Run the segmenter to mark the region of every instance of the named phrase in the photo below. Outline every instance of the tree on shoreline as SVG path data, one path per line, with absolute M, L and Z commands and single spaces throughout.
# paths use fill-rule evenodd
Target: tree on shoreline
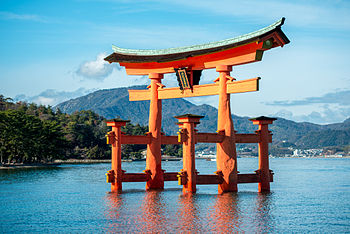
M 61 127 L 53 122 L 41 121 L 38 117 L 25 114 L 25 112 L 18 110 L 8 110 L 0 112 L 0 141 L 1 163 L 9 162 L 24 163 L 28 163 L 47 162 L 57 158 L 62 158 L 62 152 L 64 149 L 66 142 L 61 131 Z
M 105 159 L 111 157 L 111 151 L 110 146 L 106 144 L 106 140 L 105 135 L 109 130 L 105 123 L 105 118 L 90 110 L 84 110 L 70 114 L 63 113 L 58 109 L 55 111 L 49 106 L 38 105 L 34 103 L 19 102 L 15 103 L 9 98 L 0 95 L 0 159 L 2 164 L 7 163 L 43 163 L 50 162 L 56 159 L 66 159 L 70 158 L 83 159 Z M 130 144 L 128 145 L 122 145 L 122 158 L 127 159 L 137 159 L 142 157 L 142 152 L 148 147 L 144 145 Z M 134 125 L 129 123 L 121 130 L 128 135 L 144 135 L 148 130 L 148 126 Z M 178 145 L 162 145 L 162 152 L 164 155 L 177 156 L 182 156 L 182 148 Z
M 110 158 L 110 150 L 105 140 L 105 134 L 108 129 L 104 122 L 104 118 L 91 111 L 81 111 L 70 115 L 63 113 L 58 109 L 55 113 L 50 106 L 37 105 L 33 103 L 18 102 L 16 103 L 11 102 L 12 99 L 5 98 L 0 94 L 0 154 L 1 164 L 14 162 L 19 163 L 44 163 L 52 161 L 56 159 L 79 158 Z

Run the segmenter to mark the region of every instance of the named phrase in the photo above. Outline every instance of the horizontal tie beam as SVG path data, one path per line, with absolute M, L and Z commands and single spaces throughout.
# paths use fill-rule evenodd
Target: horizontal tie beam
M 218 82 L 213 84 L 194 85 L 192 90 L 188 89 L 181 91 L 178 87 L 168 88 L 162 88 L 158 89 L 158 99 L 167 99 L 178 98 L 195 97 L 202 96 L 219 95 L 219 86 Z M 233 93 L 237 93 L 252 92 L 259 90 L 259 83 L 260 77 L 244 80 L 239 81 L 227 82 L 227 94 Z M 151 95 L 149 90 L 129 90 L 129 101 L 137 101 L 150 100 Z
M 196 142 L 205 143 L 221 143 L 224 139 L 225 136 L 221 134 L 215 133 L 197 133 L 196 136 Z M 260 141 L 260 134 L 235 134 L 235 143 L 259 143 Z M 271 143 L 272 143 L 272 136 L 270 133 L 268 137 L 268 142 Z
M 151 135 L 141 136 L 143 135 L 122 135 L 121 140 L 121 144 L 150 144 L 151 142 Z
M 161 144 L 171 144 L 175 145 L 177 144 L 181 144 L 183 143 L 178 141 L 178 136 L 163 136 L 165 135 L 161 136 Z
M 261 180 L 260 179 L 259 175 L 255 173 L 256 174 L 237 174 L 238 179 L 237 183 L 257 183 Z
M 124 173 L 122 176 L 122 182 L 145 182 L 149 180 L 150 180 L 150 175 L 145 173 Z
M 212 175 L 197 175 L 196 180 L 197 180 L 196 184 L 200 185 L 213 184 L 219 184 L 223 183 L 223 177 L 215 174 Z
M 210 174 L 212 175 L 197 175 L 196 177 L 197 183 L 195 184 L 202 185 L 217 184 L 221 184 L 223 181 L 222 176 L 214 174 Z M 237 174 L 237 183 L 241 184 L 244 183 L 257 183 L 261 181 L 259 174 L 255 173 L 253 174 Z M 273 175 L 274 174 L 270 173 L 270 182 L 273 182 Z
M 197 133 L 196 136 L 196 141 L 202 143 L 221 143 L 223 141 L 225 136 L 217 133 Z
M 224 140 L 225 136 L 221 134 L 215 133 L 196 133 L 195 135 L 197 144 L 198 143 L 220 143 Z M 150 144 L 153 138 L 149 135 L 142 136 L 140 135 L 122 135 L 121 140 L 121 144 Z M 257 134 L 235 134 L 235 143 L 259 143 L 260 141 L 260 135 L 259 133 Z M 182 140 L 180 143 L 178 136 L 163 136 L 165 135 L 161 136 L 161 144 L 174 144 L 172 145 L 182 144 Z M 272 141 L 272 134 L 268 134 L 268 142 L 271 143 Z
M 260 135 L 256 134 L 235 134 L 235 142 L 238 143 L 259 143 L 260 139 Z

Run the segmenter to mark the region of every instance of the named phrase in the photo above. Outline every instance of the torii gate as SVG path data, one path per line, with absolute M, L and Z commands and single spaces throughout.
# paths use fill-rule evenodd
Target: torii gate
M 272 124 L 275 119 L 262 116 L 251 120 L 255 124 L 259 125 L 259 130 L 254 134 L 237 134 L 234 130 L 231 114 L 230 101 L 230 94 L 258 91 L 260 77 L 238 81 L 229 75 L 233 66 L 254 62 L 261 61 L 264 51 L 290 43 L 288 39 L 281 29 L 285 19 L 282 19 L 267 27 L 245 35 L 217 42 L 187 47 L 158 50 L 138 50 L 124 49 L 113 46 L 114 53 L 104 59 L 110 63 L 117 62 L 126 69 L 128 75 L 148 75 L 151 81 L 147 90 L 129 90 L 129 101 L 150 100 L 149 123 L 149 132 L 144 136 L 132 136 L 123 134 L 120 129 L 129 121 L 115 119 L 107 121 L 107 125 L 112 127 L 112 131 L 108 133 L 108 143 L 112 145 L 112 169 L 107 174 L 107 181 L 111 183 L 111 190 L 114 192 L 122 190 L 122 182 L 146 182 L 146 189 L 164 189 L 164 181 L 178 181 L 183 187 L 184 192 L 196 193 L 196 184 L 218 184 L 219 193 L 237 191 L 237 183 L 259 183 L 259 192 L 270 191 L 270 184 L 273 180 L 273 172 L 269 169 L 268 150 L 268 143 L 272 141 L 272 135 L 268 129 L 268 124 Z M 193 97 L 219 94 L 217 133 L 198 133 L 195 128 L 203 116 L 187 114 L 174 117 L 179 120 L 180 131 L 177 136 L 165 136 L 161 131 L 162 109 L 162 99 Z M 121 144 L 147 144 L 146 169 L 143 173 L 127 173 L 121 169 Z M 195 168 L 195 146 L 197 142 L 217 143 L 217 171 L 211 175 L 199 175 Z M 259 169 L 253 174 L 240 174 L 237 170 L 237 157 L 235 143 L 259 143 Z M 183 169 L 179 172 L 165 172 L 161 166 L 161 144 L 183 144 Z M 219 75 L 213 84 L 198 85 L 202 70 L 215 68 Z M 164 73 L 174 73 L 175 71 L 180 87 L 166 88 L 161 82 Z

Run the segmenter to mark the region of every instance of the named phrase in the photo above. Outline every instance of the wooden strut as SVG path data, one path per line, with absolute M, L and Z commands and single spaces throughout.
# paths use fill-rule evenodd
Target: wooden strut
M 208 133 L 197 132 L 195 135 L 196 143 L 222 143 L 225 137 L 222 133 Z M 144 136 L 140 135 L 129 135 L 121 134 L 121 144 L 150 144 L 152 137 L 148 134 Z M 235 135 L 236 139 L 236 143 L 260 143 L 260 132 L 253 134 L 244 134 L 236 133 Z M 171 136 L 161 135 L 161 144 L 163 145 L 170 144 L 174 145 L 178 144 L 182 144 L 182 140 L 180 143 L 178 140 L 178 136 Z M 272 134 L 268 134 L 268 143 L 272 143 Z
M 183 144 L 184 150 L 183 160 L 184 168 L 179 172 L 166 172 L 162 171 L 162 181 L 178 181 L 183 187 L 183 193 L 196 193 L 196 185 L 204 185 L 217 184 L 219 187 L 225 184 L 224 173 L 219 169 L 214 174 L 204 175 L 199 174 L 195 169 L 194 148 L 196 143 L 223 143 L 227 139 L 231 139 L 222 130 L 217 133 L 203 133 L 195 131 L 195 126 L 199 124 L 200 117 L 193 115 L 185 115 L 183 116 L 178 116 L 180 129 L 178 136 L 169 136 L 161 135 L 161 144 Z M 152 182 L 152 171 L 148 168 L 142 173 L 127 173 L 121 169 L 121 144 L 150 144 L 152 140 L 150 132 L 144 136 L 125 135 L 121 131 L 121 127 L 126 125 L 128 121 L 118 120 L 111 120 L 106 122 L 108 126 L 112 126 L 112 131 L 107 134 L 107 143 L 112 145 L 112 170 L 108 171 L 107 176 L 107 182 L 111 183 L 111 188 L 112 192 L 122 192 L 122 182 Z M 236 173 L 237 177 L 236 184 L 247 183 L 259 183 L 259 192 L 265 192 L 270 190 L 269 183 L 273 181 L 273 174 L 268 165 L 268 143 L 272 143 L 272 135 L 267 126 L 276 119 L 263 117 L 250 120 L 255 124 L 259 125 L 259 130 L 254 134 L 235 134 L 236 143 L 259 143 L 259 169 L 252 174 L 244 174 Z
M 158 90 L 158 99 L 167 99 L 178 98 L 193 97 L 215 95 L 219 95 L 219 83 L 213 83 L 214 84 L 194 85 L 193 89 L 189 89 L 181 90 L 177 87 L 171 88 L 164 88 L 164 86 L 160 86 Z M 259 90 L 259 83 L 260 77 L 245 80 L 235 81 L 231 76 L 225 76 L 231 81 L 227 83 L 227 91 L 226 89 L 227 94 L 236 93 L 253 92 Z M 128 90 L 129 94 L 129 101 L 136 101 L 151 100 L 151 90 Z M 217 82 L 217 80 L 213 81 Z

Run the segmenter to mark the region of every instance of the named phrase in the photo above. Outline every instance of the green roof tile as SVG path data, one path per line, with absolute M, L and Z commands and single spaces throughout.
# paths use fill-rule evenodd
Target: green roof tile
M 163 49 L 154 50 L 134 49 L 126 49 L 122 48 L 112 45 L 114 52 L 118 54 L 133 55 L 145 56 L 160 55 L 174 54 L 187 52 L 200 50 L 204 50 L 210 48 L 220 47 L 233 44 L 239 43 L 250 39 L 255 38 L 281 27 L 283 25 L 285 18 L 281 18 L 281 19 L 271 25 L 254 32 L 253 32 L 233 38 L 228 39 L 215 42 L 208 43 L 197 45 L 183 47 Z

